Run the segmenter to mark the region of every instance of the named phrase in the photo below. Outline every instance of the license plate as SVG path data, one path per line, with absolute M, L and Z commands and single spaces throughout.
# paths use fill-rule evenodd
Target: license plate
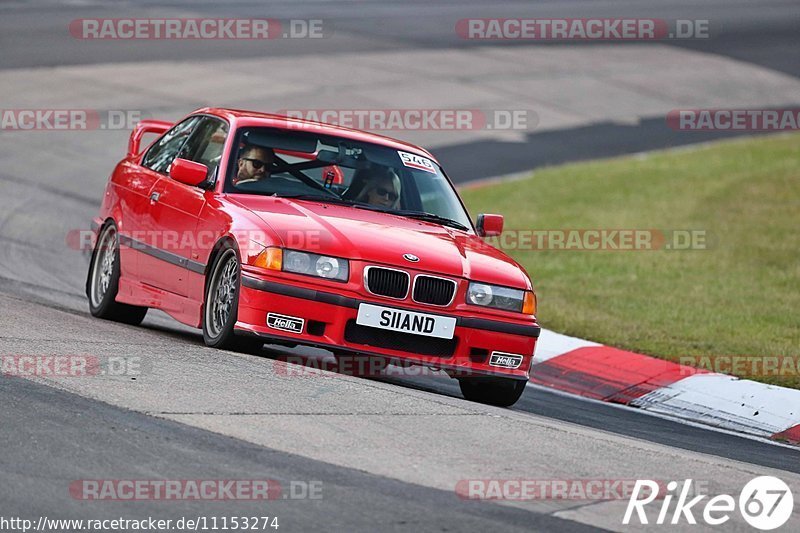
M 356 324 L 406 333 L 446 339 L 453 339 L 456 323 L 456 318 L 437 315 L 432 315 L 361 303 L 358 309 Z

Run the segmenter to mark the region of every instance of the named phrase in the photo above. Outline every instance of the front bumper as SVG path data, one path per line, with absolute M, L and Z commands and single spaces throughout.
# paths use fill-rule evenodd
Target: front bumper
M 325 348 L 336 353 L 354 353 L 380 356 L 392 360 L 424 365 L 441 369 L 456 377 L 475 375 L 495 376 L 527 380 L 540 327 L 534 323 L 520 323 L 453 314 L 419 307 L 411 307 L 380 299 L 345 295 L 262 278 L 243 271 L 236 332 L 262 337 L 266 342 L 286 342 Z M 397 333 L 355 324 L 360 303 L 366 303 L 421 313 L 456 317 L 455 335 L 452 341 L 401 333 Z M 302 332 L 298 333 L 275 329 L 267 325 L 267 313 L 300 318 L 304 321 Z M 522 362 L 514 370 L 491 365 L 493 352 L 522 355 Z

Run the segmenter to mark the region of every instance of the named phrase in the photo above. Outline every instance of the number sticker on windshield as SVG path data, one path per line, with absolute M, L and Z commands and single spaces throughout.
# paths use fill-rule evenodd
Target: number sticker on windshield
M 397 151 L 400 157 L 404 166 L 436 174 L 437 173 L 435 165 L 430 159 L 414 154 L 401 151 Z

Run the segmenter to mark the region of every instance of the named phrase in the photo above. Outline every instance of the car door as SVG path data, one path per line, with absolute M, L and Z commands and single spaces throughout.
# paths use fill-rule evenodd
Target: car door
M 188 281 L 190 276 L 200 276 L 204 274 L 203 265 L 197 262 L 193 253 L 196 247 L 198 238 L 196 231 L 200 214 L 206 202 L 206 190 L 201 187 L 187 185 L 169 177 L 167 168 L 150 193 L 150 206 L 142 226 L 146 233 L 154 237 L 153 243 L 159 251 L 142 259 L 142 275 L 148 284 L 177 295 L 188 296 Z M 198 119 L 190 136 L 170 162 L 177 157 L 204 164 L 209 168 L 208 179 L 212 181 L 222 154 L 223 145 L 228 131 L 228 124 L 215 117 L 203 116 Z
M 168 131 L 149 148 L 136 168 L 136 188 L 142 195 L 141 202 L 130 210 L 128 225 L 131 240 L 130 245 L 136 255 L 136 278 L 141 282 L 151 286 L 155 272 L 152 265 L 153 255 L 157 253 L 160 245 L 160 237 L 150 232 L 148 220 L 153 204 L 152 195 L 161 180 L 165 177 L 168 167 L 191 135 L 199 117 L 193 116 L 182 121 Z
M 143 226 L 150 206 L 150 194 L 162 176 L 161 169 L 172 160 L 189 137 L 198 117 L 190 117 L 171 128 L 152 144 L 140 161 L 127 165 L 123 177 L 125 192 L 125 199 L 122 203 L 121 245 L 122 261 L 125 266 L 126 275 L 132 275 L 133 279 L 141 280 L 141 263 L 150 242 L 143 230 Z

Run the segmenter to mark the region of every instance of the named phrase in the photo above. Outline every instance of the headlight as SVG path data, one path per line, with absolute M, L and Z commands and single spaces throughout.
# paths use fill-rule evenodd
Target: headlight
M 347 281 L 349 277 L 349 266 L 348 261 L 344 259 L 320 255 L 311 253 L 292 250 L 284 250 L 283 257 L 283 270 L 289 272 L 342 281 Z
M 467 303 L 474 305 L 516 312 L 524 312 L 527 314 L 535 314 L 535 300 L 532 292 L 474 282 L 470 282 L 467 293 Z

